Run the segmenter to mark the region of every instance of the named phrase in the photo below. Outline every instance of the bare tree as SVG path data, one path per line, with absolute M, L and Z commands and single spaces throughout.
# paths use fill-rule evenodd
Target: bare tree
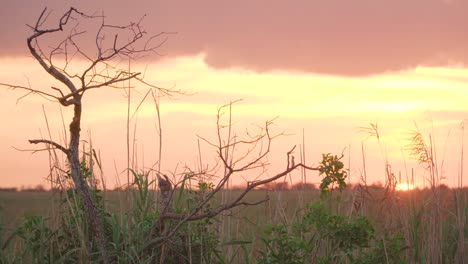
M 70 168 L 70 173 L 74 186 L 77 190 L 89 224 L 93 230 L 94 237 L 104 263 L 113 262 L 110 251 L 110 243 L 103 226 L 102 211 L 91 197 L 90 188 L 84 177 L 79 158 L 81 119 L 83 109 L 82 98 L 88 90 L 110 87 L 119 87 L 124 81 L 133 80 L 169 96 L 180 91 L 161 88 L 148 83 L 143 78 L 141 73 L 119 68 L 119 62 L 140 58 L 146 54 L 153 53 L 165 42 L 165 32 L 149 37 L 141 25 L 142 20 L 123 26 L 105 24 L 105 16 L 87 15 L 72 7 L 60 17 L 56 27 L 45 28 L 44 25 L 49 15 L 44 9 L 34 25 L 30 26 L 32 33 L 27 39 L 27 45 L 31 54 L 47 73 L 61 83 L 60 87 L 51 87 L 47 91 L 24 86 L 0 83 L 4 86 L 27 91 L 27 95 L 36 94 L 59 103 L 64 107 L 73 106 L 73 116 L 69 126 L 70 137 L 67 146 L 50 139 L 38 139 L 28 140 L 32 144 L 45 144 L 49 147 L 61 151 L 66 155 Z M 234 176 L 250 171 L 267 169 L 272 142 L 283 133 L 273 134 L 271 128 L 274 120 L 268 121 L 253 134 L 248 132 L 242 138 L 233 132 L 231 111 L 232 103 L 220 107 L 217 116 L 217 139 L 213 142 L 200 138 L 216 151 L 218 159 L 217 163 L 212 170 L 205 170 L 192 176 L 212 174 L 219 179 L 199 200 L 195 207 L 187 213 L 181 213 L 173 210 L 173 193 L 181 183 L 172 183 L 169 178 L 158 171 L 158 179 L 161 196 L 161 211 L 158 219 L 148 236 L 147 246 L 162 245 L 160 260 L 162 263 L 165 258 L 164 244 L 174 236 L 184 223 L 213 217 L 239 206 L 247 206 L 259 204 L 267 199 L 249 203 L 244 200 L 245 196 L 256 188 L 284 177 L 298 168 L 323 172 L 325 166 L 311 167 L 301 163 L 295 163 L 293 155 L 294 147 L 286 153 L 284 169 L 266 178 L 249 181 L 239 195 L 212 208 L 208 205 L 227 185 Z M 79 30 L 79 22 L 83 20 L 96 20 L 100 22 L 93 37 L 94 47 L 91 52 L 78 41 L 87 32 Z M 82 69 L 71 63 L 79 57 L 88 64 Z M 54 45 L 50 45 L 51 39 L 61 33 L 66 35 Z M 48 45 L 41 44 L 41 40 L 47 36 Z M 167 222 L 173 223 L 170 227 Z
M 148 53 L 154 52 L 165 41 L 164 32 L 154 36 L 147 36 L 141 25 L 142 20 L 122 26 L 106 24 L 104 16 L 87 15 L 72 7 L 61 16 L 56 27 L 42 28 L 50 14 L 44 9 L 34 25 L 30 26 L 32 33 L 27 39 L 27 45 L 31 54 L 47 73 L 61 83 L 61 87 L 50 87 L 49 91 L 35 89 L 30 87 L 0 83 L 1 85 L 16 89 L 26 90 L 28 94 L 37 94 L 51 100 L 59 102 L 63 107 L 73 106 L 73 116 L 69 126 L 70 137 L 67 147 L 51 140 L 43 139 L 28 140 L 32 144 L 38 144 L 42 143 L 61 151 L 66 155 L 70 168 L 71 177 L 80 197 L 90 225 L 93 229 L 96 241 L 102 256 L 102 260 L 106 263 L 110 261 L 110 256 L 108 250 L 109 243 L 104 230 L 100 212 L 91 197 L 88 184 L 84 178 L 80 166 L 79 153 L 81 118 L 83 109 L 82 98 L 88 90 L 109 87 L 117 87 L 125 81 L 135 80 L 146 86 L 159 90 L 163 94 L 169 95 L 175 92 L 152 85 L 144 81 L 140 72 L 134 72 L 118 68 L 119 61 L 138 58 Z M 94 52 L 90 52 L 78 44 L 80 36 L 87 32 L 79 29 L 79 20 L 97 20 L 99 25 L 94 36 L 95 47 Z M 41 40 L 45 37 L 60 34 L 66 34 L 64 38 L 54 46 L 50 47 L 50 42 L 45 45 L 41 45 Z M 83 69 L 76 69 L 72 67 L 71 62 L 79 58 L 88 63 Z
M 199 137 L 216 151 L 217 158 L 216 165 L 210 169 L 206 169 L 198 173 L 191 173 L 192 177 L 207 176 L 213 179 L 219 179 L 206 194 L 200 197 L 197 205 L 188 213 L 178 213 L 173 211 L 173 193 L 181 182 L 175 183 L 173 187 L 166 175 L 158 175 L 161 194 L 162 198 L 160 203 L 162 208 L 158 222 L 148 237 L 148 241 L 154 241 L 154 243 L 165 243 L 170 240 L 183 225 L 188 222 L 211 218 L 240 206 L 253 206 L 267 201 L 269 197 L 253 202 L 248 202 L 244 200 L 247 194 L 257 188 L 286 176 L 298 168 L 314 171 L 322 171 L 325 167 L 313 167 L 300 163 L 294 163 L 293 153 L 295 146 L 286 153 L 284 168 L 278 172 L 266 178 L 247 181 L 245 186 L 237 196 L 212 208 L 209 204 L 221 191 L 226 189 L 228 182 L 241 174 L 251 171 L 263 174 L 268 167 L 268 159 L 273 141 L 284 133 L 272 133 L 271 128 L 274 120 L 266 121 L 263 127 L 258 127 L 258 131 L 253 133 L 248 131 L 242 136 L 233 132 L 232 109 L 233 102 L 219 107 L 217 117 L 217 140 L 213 142 L 205 138 Z M 177 221 L 168 229 L 164 223 L 168 221 Z M 163 263 L 165 253 L 163 249 L 160 261 Z M 214 171 L 221 171 L 222 175 L 210 174 Z M 155 232 L 159 232 L 160 236 L 154 240 Z

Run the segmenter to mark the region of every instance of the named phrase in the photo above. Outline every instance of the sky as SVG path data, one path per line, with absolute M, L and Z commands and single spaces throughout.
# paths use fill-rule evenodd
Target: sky
M 467 99 L 468 95 L 468 25 L 466 19 L 467 1 L 448 0 L 340 1 L 213 1 L 21 1 L 4 2 L 0 17 L 0 82 L 28 86 L 45 91 L 58 84 L 40 68 L 28 52 L 25 40 L 31 31 L 26 24 L 33 25 L 44 8 L 51 12 L 44 26 L 52 25 L 71 5 L 88 14 L 105 15 L 107 23 L 123 25 L 143 19 L 141 24 L 149 35 L 167 32 L 167 41 L 153 54 L 132 63 L 132 69 L 142 71 L 146 79 L 155 85 L 182 90 L 187 94 L 159 100 L 163 134 L 161 170 L 167 174 L 181 174 L 186 166 L 195 170 L 200 167 L 199 137 L 216 140 L 216 114 L 219 107 L 232 101 L 241 100 L 233 106 L 234 132 L 240 136 L 262 125 L 268 120 L 275 119 L 274 132 L 286 134 L 274 141 L 267 172 L 259 176 L 253 172 L 235 176 L 233 184 L 243 184 L 246 179 L 273 175 L 286 167 L 285 153 L 296 145 L 296 157 L 300 156 L 300 149 L 304 148 L 307 164 L 315 166 L 320 162 L 322 153 L 346 154 L 343 160 L 350 170 L 350 182 L 357 182 L 364 173 L 370 182 L 384 182 L 385 160 L 390 164 L 395 175 L 408 179 L 412 169 L 417 187 L 426 187 L 428 174 L 411 156 L 407 148 L 409 140 L 417 128 L 428 141 L 434 141 L 443 184 L 457 186 L 462 165 L 468 165 L 461 155 L 464 144 L 464 122 L 468 117 Z M 62 114 L 67 126 L 72 111 L 33 95 L 17 101 L 25 92 L 0 87 L 2 131 L 0 142 L 1 169 L 0 186 L 11 187 L 47 185 L 48 155 L 44 152 L 18 151 L 36 149 L 26 140 L 48 136 L 46 116 L 51 136 L 58 141 L 63 141 Z M 126 133 L 127 93 L 122 89 L 105 88 L 85 94 L 82 135 L 102 156 L 104 178 L 109 189 L 126 181 Z M 159 141 L 157 117 L 154 102 L 146 100 L 132 120 L 138 168 L 151 168 L 158 158 Z M 83 22 L 78 27 L 88 31 L 79 39 L 83 49 L 94 55 L 94 30 L 97 24 Z M 216 150 L 201 142 L 202 166 L 213 164 L 216 158 Z M 145 88 L 136 86 L 131 94 L 131 112 L 135 111 L 146 92 Z M 378 124 L 379 140 L 364 132 L 371 124 Z M 51 46 L 61 37 L 42 40 L 43 47 Z M 318 183 L 321 179 L 311 172 L 308 182 Z M 86 64 L 78 58 L 72 62 L 78 69 Z M 299 180 L 299 172 L 294 172 L 288 180 Z

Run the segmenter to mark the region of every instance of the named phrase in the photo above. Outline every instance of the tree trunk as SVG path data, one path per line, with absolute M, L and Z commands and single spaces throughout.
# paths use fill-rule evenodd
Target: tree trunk
M 79 154 L 80 126 L 81 114 L 82 110 L 81 103 L 81 99 L 77 94 L 76 98 L 79 103 L 75 103 L 74 108 L 74 116 L 69 128 L 70 128 L 70 143 L 67 156 L 71 169 L 71 175 L 75 185 L 75 187 L 78 191 L 87 219 L 93 230 L 95 239 L 101 255 L 103 263 L 110 263 L 110 260 L 108 250 L 108 240 L 105 232 L 100 213 L 94 201 L 92 200 L 88 184 L 83 177 L 80 165 Z

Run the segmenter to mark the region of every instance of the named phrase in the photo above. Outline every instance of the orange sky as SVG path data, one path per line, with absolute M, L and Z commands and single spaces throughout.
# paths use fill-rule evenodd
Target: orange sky
M 337 1 L 292 1 L 285 5 L 278 1 L 239 2 L 222 5 L 211 0 L 196 6 L 175 1 L 165 5 L 157 1 L 141 1 L 141 5 L 129 11 L 125 2 L 112 4 L 104 9 L 110 20 L 124 23 L 146 13 L 146 31 L 178 31 L 161 50 L 167 55 L 136 63 L 132 67 L 143 70 L 148 81 L 164 87 L 175 86 L 193 95 L 161 100 L 164 144 L 162 170 L 167 173 L 181 172 L 186 165 L 196 169 L 198 164 L 197 135 L 214 139 L 217 107 L 233 100 L 244 99 L 234 106 L 235 130 L 239 133 L 278 116 L 274 130 L 290 133 L 273 144 L 268 174 L 273 174 L 285 166 L 284 154 L 293 146 L 301 144 L 303 128 L 305 132 L 307 162 L 314 166 L 320 161 L 321 153 L 341 153 L 345 147 L 345 162 L 351 164 L 351 179 L 354 183 L 363 172 L 361 144 L 365 146 L 369 182 L 383 181 L 385 155 L 397 175 L 400 171 L 404 178 L 414 167 L 419 187 L 424 185 L 425 171 L 413 162 L 404 148 L 416 121 L 424 136 L 433 135 L 446 184 L 456 186 L 459 169 L 462 134 L 461 123 L 468 117 L 468 70 L 465 66 L 468 26 L 462 20 L 461 8 L 468 8 L 466 1 L 425 1 L 395 1 L 378 5 L 371 1 L 363 1 L 351 6 Z M 13 148 L 31 149 L 26 140 L 47 135 L 42 107 L 46 110 L 54 138 L 60 138 L 61 127 L 59 106 L 36 96 L 30 96 L 16 103 L 22 92 L 1 88 L 0 93 L 2 128 L 0 148 L 2 174 L 0 186 L 23 186 L 47 185 L 48 160 L 46 153 L 19 152 Z M 123 183 L 127 178 L 121 173 L 126 167 L 125 136 L 126 102 L 125 93 L 117 89 L 108 89 L 86 93 L 83 117 L 83 139 L 91 131 L 94 146 L 101 152 L 107 186 L 114 187 L 118 176 Z M 25 23 L 33 23 L 43 6 L 35 1 L 27 11 L 18 5 L 8 3 L 1 13 L 0 32 L 11 37 L 0 44 L 0 82 L 29 85 L 37 89 L 46 89 L 55 84 L 27 54 L 24 40 L 28 33 Z M 138 114 L 136 139 L 140 166 L 151 167 L 157 157 L 158 146 L 154 105 L 149 101 L 143 105 Z M 359 127 L 368 126 L 369 122 L 378 123 L 381 136 L 379 145 L 376 139 L 359 132 Z M 215 151 L 202 144 L 203 161 L 207 164 L 214 162 Z M 83 1 L 76 7 L 89 10 L 98 10 L 106 5 L 100 2 L 92 9 L 89 2 Z M 132 104 L 134 109 L 146 91 L 136 87 Z M 66 8 L 60 1 L 45 1 L 57 13 Z M 319 177 L 311 176 L 310 181 L 318 184 Z M 63 109 L 65 118 L 70 116 L 70 109 Z

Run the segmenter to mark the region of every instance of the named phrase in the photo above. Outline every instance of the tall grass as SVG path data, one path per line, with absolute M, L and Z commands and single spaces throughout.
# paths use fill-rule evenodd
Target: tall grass
M 158 218 L 163 210 L 159 191 L 154 188 L 157 171 L 149 170 L 127 169 L 132 181 L 129 185 L 114 191 L 103 189 L 99 156 L 90 143 L 87 149 L 82 149 L 81 170 L 91 189 L 92 197 L 102 211 L 106 232 L 110 239 L 112 260 L 117 263 L 463 263 L 467 246 L 468 225 L 466 215 L 468 208 L 465 200 L 467 189 L 462 186 L 464 168 L 460 168 L 459 188 L 450 189 L 441 185 L 432 143 L 427 143 L 421 133 L 415 133 L 411 147 L 430 173 L 429 179 L 433 184 L 427 189 L 417 189 L 405 192 L 397 191 L 395 187 L 402 177 L 396 177 L 388 161 L 385 165 L 386 184 L 382 187 L 368 185 L 364 169 L 360 184 L 353 186 L 345 186 L 346 174 L 339 156 L 324 155 L 323 168 L 329 169 L 310 176 L 322 179 L 320 189 L 309 188 L 305 179 L 302 186 L 295 189 L 280 190 L 276 189 L 254 190 L 245 197 L 245 203 L 253 203 L 267 197 L 267 201 L 258 205 L 237 207 L 215 217 L 183 223 L 169 239 L 165 238 L 166 230 L 170 230 L 177 225 L 177 221 L 161 223 Z M 4 220 L 0 227 L 0 262 L 5 263 L 82 263 L 99 262 L 99 251 L 94 241 L 92 232 L 66 170 L 56 170 L 58 181 L 54 192 L 0 192 L 0 207 Z M 173 211 L 182 213 L 191 212 L 214 188 L 208 179 L 189 171 L 184 174 L 173 194 Z M 214 207 L 238 196 L 241 191 L 230 188 L 219 192 L 209 203 L 207 208 Z M 280 179 L 279 184 L 285 186 L 285 179 Z M 366 157 L 363 144 L 363 165 Z M 58 208 L 51 210 L 50 203 Z M 339 164 L 335 169 L 329 164 Z M 460 158 L 463 163 L 463 147 Z M 15 208 L 25 208 L 22 212 Z
M 302 221 L 307 213 L 304 207 L 296 202 L 301 195 L 307 205 L 320 204 L 320 190 L 310 190 L 255 191 L 247 197 L 247 201 L 254 201 L 268 193 L 270 200 L 262 205 L 235 209 L 229 216 L 225 215 L 206 222 L 191 223 L 182 229 L 179 237 L 168 245 L 170 260 L 183 263 L 217 263 L 221 260 L 226 263 L 245 263 L 246 259 L 253 263 L 263 256 L 260 252 L 267 252 L 264 239 L 276 239 L 267 235 L 271 227 L 281 225 L 285 228 L 283 232 L 300 242 L 303 237 L 318 235 L 317 231 L 301 235 L 293 235 L 295 226 Z M 4 263 L 41 262 L 46 251 L 49 255 L 45 260 L 59 262 L 77 261 L 83 263 L 93 259 L 94 246 L 88 242 L 89 229 L 73 204 L 64 206 L 61 212 L 62 222 L 54 222 L 47 204 L 55 195 L 48 192 L 35 198 L 43 207 L 39 208 L 22 204 L 25 213 L 40 209 L 36 214 L 45 216 L 28 216 L 11 218 L 3 223 L 2 255 Z M 399 235 L 403 238 L 399 253 L 406 263 L 431 263 L 428 243 L 432 243 L 430 216 L 430 206 L 425 201 L 432 196 L 432 190 L 428 189 L 396 193 L 400 210 L 409 213 L 400 215 L 401 222 L 396 222 L 384 228 L 383 224 L 393 211 L 382 212 L 379 200 L 385 196 L 385 189 L 378 187 L 368 186 L 370 195 L 374 198 L 368 202 L 369 212 L 365 217 L 360 214 L 340 214 L 330 211 L 329 216 L 340 215 L 350 220 L 357 216 L 368 218 L 375 230 L 375 240 L 370 241 L 369 247 L 362 249 L 365 253 L 381 244 L 384 250 L 392 240 L 387 237 Z M 157 217 L 153 202 L 153 191 L 146 192 L 145 184 L 122 191 L 107 191 L 109 213 L 107 217 L 108 227 L 112 232 L 113 249 L 119 263 L 142 263 L 159 254 L 157 248 L 151 248 L 145 240 L 152 223 Z M 468 189 L 450 189 L 440 188 L 443 218 L 442 241 L 436 242 L 442 246 L 442 263 L 463 263 L 463 259 L 458 259 L 459 231 L 457 215 L 453 214 L 460 205 L 455 203 L 454 192 L 467 195 Z M 354 207 L 352 198 L 358 190 L 356 186 L 343 191 L 340 201 L 342 209 Z M 219 220 L 226 217 L 231 217 L 231 240 L 226 240 L 219 231 L 221 224 Z M 28 198 L 35 194 L 28 192 L 0 192 L 2 202 L 7 197 L 19 197 Z M 328 256 L 333 248 L 321 249 L 315 248 L 316 258 Z M 180 201 L 181 205 L 190 203 L 196 193 L 185 193 Z M 118 198 L 129 191 L 131 195 L 131 204 L 125 204 Z M 2 204 L 3 211 L 12 210 L 17 204 Z M 61 233 L 61 236 L 50 237 L 51 232 Z M 224 255 L 226 248 L 231 248 L 231 255 Z M 74 193 L 68 193 L 71 203 L 75 197 Z M 466 228 L 462 242 L 466 248 Z M 230 195 L 235 195 L 237 191 L 229 189 Z M 143 174 L 136 175 L 145 183 Z M 350 259 L 340 259 L 346 263 L 351 263 Z

